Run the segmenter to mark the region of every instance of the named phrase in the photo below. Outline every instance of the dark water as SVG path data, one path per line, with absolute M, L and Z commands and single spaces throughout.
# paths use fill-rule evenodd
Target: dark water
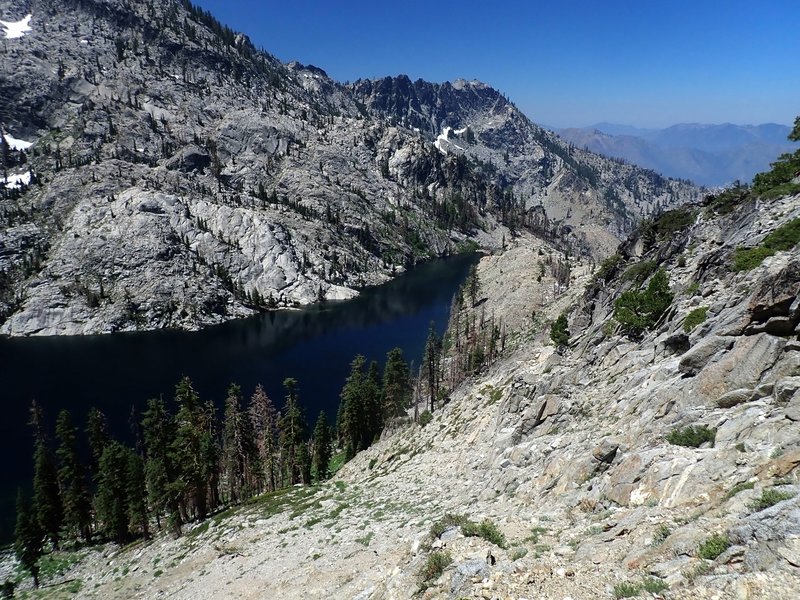
M 366 290 L 355 300 L 325 304 L 298 311 L 272 312 L 194 332 L 164 331 L 107 335 L 18 339 L 0 339 L 0 456 L 6 462 L 0 482 L 0 541 L 7 541 L 13 533 L 14 503 L 18 485 L 28 486 L 32 472 L 32 434 L 27 424 L 30 401 L 35 398 L 45 410 L 45 418 L 52 431 L 57 413 L 66 407 L 82 431 L 89 408 L 96 406 L 107 415 L 113 435 L 129 441 L 128 421 L 132 406 L 141 411 L 147 399 L 160 395 L 172 402 L 174 386 L 183 375 L 189 376 L 202 399 L 213 399 L 220 408 L 230 382 L 239 383 L 247 399 L 260 382 L 278 407 L 283 405 L 282 380 L 290 376 L 298 380 L 300 402 L 305 408 L 310 428 L 322 409 L 332 421 L 338 408 L 339 394 L 353 357 L 359 353 L 382 363 L 387 351 L 399 345 L 407 359 L 419 364 L 430 321 L 435 321 L 440 334 L 446 325 L 451 299 L 477 257 L 470 254 L 427 263 L 384 285 Z

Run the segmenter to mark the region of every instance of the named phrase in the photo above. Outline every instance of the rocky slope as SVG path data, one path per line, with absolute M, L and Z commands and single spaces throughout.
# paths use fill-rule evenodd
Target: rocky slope
M 351 89 L 373 114 L 427 135 L 442 153 L 468 156 L 483 165 L 513 191 L 515 201 L 550 221 L 562 226 L 561 234 L 572 237 L 575 245 L 589 249 L 596 255 L 603 255 L 615 248 L 619 240 L 629 234 L 636 222 L 664 210 L 697 198 L 697 191 L 690 186 L 635 166 L 615 162 L 565 143 L 554 134 L 536 125 L 500 92 L 481 82 L 460 80 L 438 84 L 418 80 L 414 83 L 406 76 L 352 83 Z
M 479 239 L 501 221 L 513 226 L 527 224 L 552 237 L 567 234 L 561 223 L 574 229 L 571 245 L 602 253 L 641 215 L 695 196 L 697 190 L 569 148 L 536 127 L 484 85 L 474 107 L 461 103 L 447 113 L 448 125 L 472 124 L 483 149 L 468 155 L 485 162 L 443 153 L 430 129 L 419 131 L 363 104 L 364 90 L 341 86 L 316 67 L 281 63 L 188 2 L 131 0 L 13 0 L 2 3 L 0 19 L 13 25 L 14 36 L 2 39 L 0 127 L 3 131 L 4 174 L 0 200 L 0 335 L 78 334 L 167 327 L 196 328 L 270 307 L 349 297 L 361 286 L 382 282 L 414 261 L 455 251 L 465 239 Z M 616 209 L 595 210 L 593 197 L 622 198 Z M 496 157 L 507 146 L 510 163 L 498 169 Z M 523 136 L 503 141 L 507 128 Z M 457 84 L 463 94 L 476 86 Z M 491 126 L 491 114 L 504 117 Z
M 737 247 L 753 247 L 779 226 L 800 217 L 800 195 L 773 201 L 741 205 L 725 217 L 698 207 L 690 225 L 665 233 L 665 228 L 621 247 L 621 259 L 598 280 L 589 265 L 572 256 L 572 285 L 558 292 L 553 277 L 536 263 L 555 250 L 526 235 L 513 239 L 505 252 L 480 261 L 481 304 L 466 311 L 503 310 L 514 341 L 492 367 L 460 384 L 427 426 L 399 425 L 342 469 L 334 481 L 311 488 L 294 488 L 220 515 L 177 540 L 160 539 L 121 550 L 110 546 L 86 552 L 42 597 L 75 585 L 86 598 L 411 598 L 613 598 L 630 591 L 666 599 L 712 598 L 793 599 L 800 588 L 800 358 L 798 294 L 800 248 L 777 253 L 750 271 L 732 272 L 731 257 Z M 656 328 L 634 341 L 619 334 L 609 317 L 614 301 L 651 259 L 667 268 L 674 300 Z M 505 549 L 479 536 L 466 537 L 449 514 L 494 523 L 506 539 Z M 670 433 L 689 425 L 716 429 L 715 442 L 686 448 L 666 441 Z M 560 353 L 549 343 L 547 323 L 566 308 L 570 316 L 571 346 Z M 420 574 L 432 555 L 446 554 L 452 560 L 425 582 Z M 704 306 L 706 318 L 687 331 L 686 315 Z M 700 547 L 714 535 L 720 536 L 716 553 Z M 542 320 L 530 320 L 535 307 Z M 487 551 L 497 562 L 487 565 Z

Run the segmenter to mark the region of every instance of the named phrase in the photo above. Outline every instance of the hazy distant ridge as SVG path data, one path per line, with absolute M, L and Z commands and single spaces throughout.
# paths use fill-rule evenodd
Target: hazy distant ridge
M 642 129 L 631 126 L 607 123 L 599 123 L 588 127 L 561 129 L 558 135 L 574 144 L 605 155 L 624 159 L 632 163 L 655 170 L 667 176 L 688 179 L 703 185 L 722 185 L 736 180 L 750 181 L 755 173 L 765 170 L 781 153 L 794 150 L 797 146 L 786 139 L 791 127 L 773 123 L 756 125 L 714 124 L 678 124 L 662 129 Z

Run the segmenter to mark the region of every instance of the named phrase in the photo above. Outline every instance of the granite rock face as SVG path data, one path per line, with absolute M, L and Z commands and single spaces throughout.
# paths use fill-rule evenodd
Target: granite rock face
M 290 307 L 316 301 L 351 297 L 362 286 L 381 283 L 418 261 L 456 251 L 468 239 L 491 244 L 492 232 L 527 226 L 580 252 L 604 253 L 640 218 L 656 209 L 696 198 L 698 189 L 574 150 L 532 124 L 490 87 L 471 84 L 429 84 L 416 105 L 423 114 L 436 113 L 448 89 L 446 111 L 425 130 L 380 109 L 361 87 L 340 85 L 317 67 L 283 63 L 255 48 L 249 40 L 186 3 L 111 0 L 5 1 L 0 19 L 13 22 L 31 14 L 30 30 L 21 37 L 3 40 L 3 60 L 0 64 L 0 127 L 13 145 L 4 155 L 6 176 L 0 184 L 0 333 L 10 335 L 76 334 L 167 327 L 195 328 L 248 314 L 265 307 Z M 440 139 L 440 125 L 451 120 L 471 124 L 487 151 L 450 152 Z M 613 197 L 623 198 L 617 209 L 586 221 L 586 231 L 577 229 L 588 198 Z M 495 171 L 485 163 L 508 150 L 510 167 Z M 509 121 L 493 131 L 486 120 L 501 114 Z M 554 224 L 570 213 L 567 227 Z

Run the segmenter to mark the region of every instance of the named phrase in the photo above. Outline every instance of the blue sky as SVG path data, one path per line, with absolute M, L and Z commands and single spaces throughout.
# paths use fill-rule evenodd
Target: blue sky
M 247 0 L 199 0 L 198 4 L 235 29 L 247 33 L 253 42 L 284 61 L 297 60 L 319 66 L 340 82 L 400 74 L 439 82 L 458 78 L 479 79 L 502 91 L 534 121 L 557 127 L 582 126 L 602 121 L 657 128 L 680 122 L 791 123 L 800 112 L 800 5 L 799 0 L 692 0 L 563 0 L 507 2 L 418 0 L 380 1 L 295 0 L 282 2 Z

